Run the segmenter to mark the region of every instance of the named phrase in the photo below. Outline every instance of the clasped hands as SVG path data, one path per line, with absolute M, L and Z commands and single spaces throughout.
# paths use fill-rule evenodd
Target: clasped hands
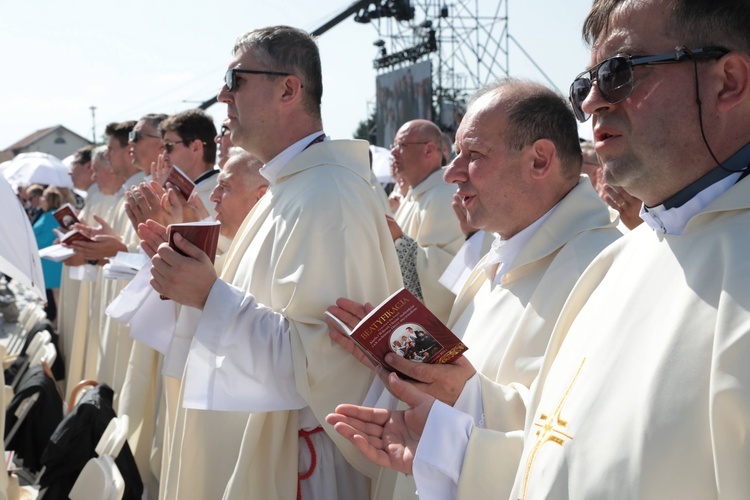
M 365 365 L 374 370 L 392 394 L 410 406 L 408 410 L 391 410 L 365 407 L 349 404 L 339 405 L 334 413 L 328 415 L 325 420 L 360 450 L 366 458 L 379 465 L 391 468 L 407 474 L 411 474 L 414 456 L 431 408 L 436 399 L 452 406 L 456 401 L 466 382 L 476 371 L 468 360 L 462 355 L 451 364 L 428 364 L 407 360 L 393 353 L 386 354 L 386 362 L 396 370 L 415 380 L 406 382 L 395 373 L 388 373 L 382 368 L 373 364 L 347 335 L 339 330 L 333 321 L 327 320 L 330 327 L 329 335 L 332 340 Z M 348 299 L 340 299 L 328 310 L 352 329 L 373 307 L 368 304 L 359 304 Z
M 142 183 L 138 186 L 133 186 L 126 194 L 126 212 L 133 226 L 137 230 L 139 225 L 151 220 L 155 221 L 163 226 L 175 223 L 190 222 L 201 220 L 209 215 L 195 189 L 187 201 L 179 190 L 174 188 L 169 182 L 165 184 L 171 164 L 169 159 L 162 153 L 157 162 L 152 164 L 153 180 L 149 183 Z

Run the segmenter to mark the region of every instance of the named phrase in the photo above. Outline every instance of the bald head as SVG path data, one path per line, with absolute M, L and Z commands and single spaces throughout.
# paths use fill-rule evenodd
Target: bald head
M 442 135 L 440 129 L 432 122 L 420 119 L 407 122 L 401 127 L 395 136 L 391 150 L 393 172 L 403 178 L 408 186 L 412 187 L 417 185 L 433 172 L 441 167 L 443 163 Z
M 265 193 L 268 187 L 268 181 L 258 172 L 263 165 L 259 159 L 240 148 L 230 148 L 228 159 L 218 177 L 218 182 L 210 197 L 211 201 L 216 203 L 217 220 L 221 222 L 221 234 L 229 238 L 233 238 L 247 215 L 256 203 Z
M 481 92 L 472 102 L 456 134 L 456 157 L 445 173 L 445 181 L 457 184 L 457 193 L 466 212 L 468 221 L 474 227 L 498 233 L 507 240 L 535 221 L 561 200 L 577 184 L 581 166 L 581 155 L 575 119 L 564 98 L 536 83 L 513 80 L 503 80 Z

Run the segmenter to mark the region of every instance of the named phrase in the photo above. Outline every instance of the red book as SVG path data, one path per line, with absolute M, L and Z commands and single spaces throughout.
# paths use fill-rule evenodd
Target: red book
M 176 245 L 174 241 L 175 234 L 179 234 L 194 245 L 201 249 L 208 256 L 213 264 L 216 254 L 220 232 L 220 222 L 211 221 L 213 222 L 198 222 L 175 224 L 168 225 L 168 245 L 182 255 L 185 255 Z M 165 301 L 169 298 L 162 295 L 159 297 Z
M 67 203 L 53 212 L 53 215 L 63 229 L 65 231 L 69 230 L 75 223 L 79 223 L 80 221 L 78 218 L 74 208 L 71 204 Z
M 171 183 L 183 196 L 187 200 L 195 187 L 195 183 L 176 165 L 172 165 L 163 186 L 166 190 L 166 184 Z
M 76 229 L 72 229 L 65 233 L 60 239 L 60 243 L 68 245 L 75 241 L 94 241 Z
M 423 303 L 407 290 L 403 288 L 388 298 L 362 319 L 352 331 L 332 314 L 326 311 L 327 315 L 336 321 L 351 337 L 371 360 L 389 371 L 394 371 L 392 367 L 385 362 L 385 356 L 389 351 L 410 360 L 426 363 L 450 363 L 468 349 Z
M 179 234 L 206 253 L 211 261 L 214 262 L 218 244 L 218 240 L 220 232 L 220 222 L 210 221 L 212 222 L 196 222 L 176 224 L 172 224 L 168 226 L 168 242 L 170 247 L 176 250 L 180 254 L 185 255 L 182 251 L 178 249 L 174 242 L 174 238 L 175 234 Z

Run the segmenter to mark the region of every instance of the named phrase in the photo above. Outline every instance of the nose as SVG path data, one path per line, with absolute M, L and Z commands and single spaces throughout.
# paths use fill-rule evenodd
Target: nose
M 220 102 L 227 103 L 231 102 L 233 95 L 232 97 L 232 92 L 231 92 L 227 89 L 226 85 L 222 85 L 220 90 L 217 96 L 217 101 Z
M 467 171 L 467 162 L 463 157 L 459 153 L 447 167 L 444 173 L 444 182 L 457 184 L 465 182 L 468 180 Z
M 216 203 L 217 203 L 221 200 L 221 196 L 219 192 L 221 187 L 217 184 L 211 192 L 209 199 L 209 201 Z
M 593 116 L 597 112 L 603 109 L 613 106 L 603 98 L 596 82 L 593 82 L 590 90 L 587 96 L 581 104 L 581 109 L 586 113 Z

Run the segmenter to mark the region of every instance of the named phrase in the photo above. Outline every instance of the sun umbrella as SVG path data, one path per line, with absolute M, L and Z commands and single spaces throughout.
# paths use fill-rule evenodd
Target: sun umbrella
M 8 182 L 4 178 L 0 177 L 0 231 L 0 272 L 13 278 L 23 285 L 31 289 L 41 298 L 46 300 L 45 285 L 36 240 L 28 217 L 16 195 Z
M 9 165 L 5 166 L 2 173 L 9 183 L 16 186 L 27 186 L 35 183 L 60 187 L 69 188 L 73 188 L 72 179 L 69 174 L 69 169 L 59 159 L 52 155 L 46 153 L 36 152 L 19 154 L 11 160 Z
M 379 182 L 383 184 L 394 182 L 391 176 L 390 165 L 391 159 L 390 150 L 382 147 L 371 145 L 370 150 L 372 154 L 372 169 Z

